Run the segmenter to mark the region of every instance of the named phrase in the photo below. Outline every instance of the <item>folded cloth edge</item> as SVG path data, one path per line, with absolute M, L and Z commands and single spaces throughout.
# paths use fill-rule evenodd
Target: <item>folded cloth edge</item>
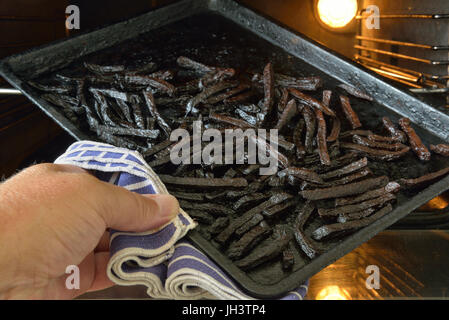
M 116 231 L 111 236 L 110 242 L 116 237 L 122 235 L 127 235 L 140 236 L 153 234 L 163 229 L 167 226 L 173 223 L 175 227 L 175 232 L 169 241 L 162 246 L 154 250 L 133 248 L 123 249 L 112 255 L 108 264 L 108 276 L 115 282 L 122 285 L 130 285 L 125 281 L 116 276 L 122 273 L 120 269 L 122 264 L 131 259 L 138 260 L 139 255 L 151 258 L 144 261 L 140 259 L 145 267 L 149 267 L 160 264 L 170 258 L 174 250 L 170 250 L 178 240 L 184 237 L 189 231 L 197 226 L 197 223 L 180 207 L 180 214 L 162 226 L 154 229 L 143 232 L 128 232 Z M 108 144 L 96 142 L 91 142 L 88 151 L 96 151 L 104 153 L 111 152 L 111 147 L 113 147 L 113 151 L 120 152 L 127 155 L 131 155 L 139 162 L 121 159 L 121 162 L 128 163 L 131 168 L 127 168 L 126 172 L 130 173 L 149 180 L 156 194 L 169 194 L 165 186 L 157 175 L 138 152 L 124 148 L 114 147 Z M 80 142 L 75 142 L 69 147 L 65 153 L 56 159 L 54 163 L 59 164 L 65 164 L 77 166 L 87 170 L 96 170 L 104 172 L 115 172 L 120 171 L 120 168 L 110 166 L 110 167 L 93 163 L 89 163 L 89 160 L 93 161 L 102 157 L 102 153 L 91 156 L 83 156 L 81 162 L 69 156 L 79 152 L 77 156 L 81 154 L 83 150 L 79 150 Z M 187 220 L 187 225 L 181 222 L 180 216 Z M 107 164 L 109 159 L 101 159 Z M 89 141 L 81 141 L 85 143 L 89 143 Z M 114 164 L 114 161 L 109 162 Z
M 173 272 L 162 283 L 161 278 L 145 269 L 153 267 L 154 270 L 160 269 L 158 265 L 167 267 L 176 261 L 172 259 L 176 248 L 182 245 L 187 245 L 199 252 L 196 248 L 184 241 L 176 244 L 190 230 L 198 226 L 184 210 L 180 209 L 179 215 L 163 226 L 159 228 L 140 233 L 115 231 L 111 234 L 111 243 L 118 236 L 152 236 L 159 237 L 156 233 L 160 231 L 165 232 L 164 228 L 173 223 L 174 233 L 170 234 L 170 240 L 156 249 L 133 247 L 127 248 L 123 247 L 112 254 L 107 269 L 107 273 L 110 279 L 117 284 L 125 286 L 140 285 L 146 285 L 148 295 L 155 298 L 170 299 L 208 299 L 212 298 L 227 299 L 255 299 L 243 293 L 240 288 L 233 288 L 221 285 L 208 275 L 194 268 L 185 267 L 181 270 Z M 166 187 L 138 152 L 102 143 L 89 141 L 79 141 L 71 145 L 63 155 L 56 159 L 55 163 L 62 164 L 71 164 L 89 170 L 108 174 L 98 177 L 105 181 L 127 187 L 127 183 L 123 183 L 118 180 L 111 181 L 119 176 L 121 172 L 131 174 L 149 181 L 152 190 L 146 193 L 168 194 Z M 307 282 L 299 288 L 306 291 L 302 293 L 294 291 L 288 293 L 284 299 L 292 295 L 302 300 L 307 292 Z M 128 269 L 134 262 L 144 270 L 130 273 L 123 270 L 122 266 Z M 109 159 L 103 154 L 118 152 L 123 153 L 121 159 Z M 95 155 L 86 151 L 96 151 Z M 187 256 L 189 260 L 193 256 Z M 170 260 L 168 266 L 166 260 Z M 207 264 L 205 260 L 200 261 Z M 132 186 L 129 190 L 133 191 Z

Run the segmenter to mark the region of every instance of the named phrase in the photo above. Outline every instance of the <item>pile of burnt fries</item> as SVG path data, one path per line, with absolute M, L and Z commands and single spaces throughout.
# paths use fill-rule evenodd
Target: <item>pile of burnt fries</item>
M 158 70 L 157 64 L 150 62 L 140 68 L 131 69 L 124 66 L 106 66 L 84 63 L 84 76 L 74 77 L 58 74 L 45 83 L 29 82 L 31 86 L 42 92 L 42 98 L 59 107 L 68 119 L 81 128 L 85 127 L 96 137 L 105 142 L 139 151 L 156 171 L 171 193 L 179 199 L 181 207 L 199 222 L 201 235 L 210 240 L 239 267 L 244 270 L 252 269 L 269 260 L 279 258 L 285 270 L 291 269 L 295 262 L 294 249 L 312 259 L 323 252 L 323 243 L 335 237 L 340 237 L 370 224 L 393 210 L 392 204 L 399 189 L 421 187 L 449 173 L 449 167 L 414 179 L 391 180 L 386 176 L 375 176 L 368 166 L 370 161 L 394 161 L 412 152 L 422 161 L 429 161 L 432 155 L 411 126 L 409 118 L 399 119 L 398 126 L 385 116 L 382 120 L 383 126 L 377 134 L 369 130 L 365 130 L 348 97 L 372 101 L 371 97 L 357 89 L 346 85 L 339 85 L 335 92 L 324 90 L 319 101 L 303 91 L 316 91 L 322 87 L 322 80 L 318 77 L 298 78 L 274 72 L 271 63 L 267 64 L 262 73 L 241 72 L 235 69 L 208 66 L 185 57 L 178 57 L 176 70 Z M 176 143 L 169 139 L 171 131 L 180 127 L 191 131 L 193 120 L 202 120 L 204 128 L 231 129 L 259 128 L 277 129 L 280 134 L 278 144 L 279 172 L 270 176 L 258 175 L 259 165 L 193 164 L 173 165 L 170 160 L 170 152 Z M 442 156 L 449 156 L 449 145 L 431 145 L 429 150 Z M 339 96 L 335 103 L 331 103 L 332 94 Z M 340 132 L 345 125 L 351 130 Z

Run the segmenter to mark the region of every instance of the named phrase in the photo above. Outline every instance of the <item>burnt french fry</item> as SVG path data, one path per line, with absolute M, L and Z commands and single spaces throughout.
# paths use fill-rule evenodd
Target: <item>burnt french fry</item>
M 216 219 L 208 229 L 211 234 L 214 235 L 219 233 L 225 228 L 229 225 L 229 218 L 227 217 L 220 217 Z
M 352 108 L 350 103 L 349 98 L 343 95 L 340 95 L 340 98 L 342 109 L 347 120 L 350 122 L 352 129 L 356 129 L 362 126 L 362 125 L 357 115 L 353 109 Z
M 162 117 L 159 113 L 156 106 L 153 95 L 149 92 L 147 91 L 143 91 L 142 93 L 144 97 L 146 104 L 151 115 L 155 118 L 157 123 L 167 136 L 168 137 L 170 137 L 171 131 L 172 131 L 170 127 Z
M 190 95 L 180 95 L 182 96 L 174 97 L 169 97 L 165 96 L 156 98 L 154 100 L 158 106 L 179 106 L 187 104 L 191 97 Z
M 97 74 L 104 75 L 104 74 L 117 73 L 124 72 L 126 69 L 124 65 L 107 66 L 103 66 L 95 64 L 85 62 L 84 65 L 85 68 L 90 71 Z
M 241 260 L 236 261 L 236 266 L 244 270 L 252 269 L 267 261 L 268 261 L 280 255 L 285 248 L 289 243 L 292 238 L 292 234 L 286 232 L 277 239 L 264 246 L 259 247 L 254 250 Z
M 342 223 L 344 223 L 353 220 L 358 220 L 366 217 L 372 214 L 376 210 L 373 208 L 369 208 L 364 210 L 352 213 L 338 215 L 337 222 Z
M 300 90 L 310 91 L 314 91 L 318 89 L 318 88 L 322 86 L 322 82 L 321 78 L 317 77 L 308 77 L 296 78 L 294 77 L 275 73 L 275 80 L 277 85 L 287 88 L 294 88 Z
M 361 228 L 366 226 L 372 223 L 392 211 L 392 207 L 391 204 L 388 204 L 379 210 L 375 213 L 365 218 L 359 220 L 355 220 L 343 223 L 338 223 L 327 225 L 322 226 L 317 229 L 312 233 L 312 237 L 316 240 L 321 240 L 336 233 L 344 231 L 348 231 Z
M 194 210 L 190 208 L 188 211 L 188 214 L 195 220 L 204 224 L 208 224 L 209 225 L 213 223 L 214 221 L 214 217 L 206 212 L 204 211 L 198 210 Z
M 373 135 L 373 132 L 369 130 L 349 130 L 351 131 L 346 131 L 341 133 L 340 136 L 340 138 L 352 137 L 354 135 L 364 136 L 368 136 Z
M 223 176 L 223 178 L 232 178 L 236 176 L 237 175 L 237 171 L 232 168 L 231 168 L 227 170 Z
M 298 244 L 303 252 L 311 259 L 314 259 L 317 255 L 321 254 L 321 251 L 313 240 L 309 238 L 309 237 L 305 235 L 304 231 L 301 230 L 297 228 L 294 233 L 295 239 Z
M 370 141 L 379 142 L 384 142 L 391 143 L 393 144 L 398 142 L 398 139 L 391 137 L 384 136 L 372 134 L 370 135 L 367 136 L 367 137 Z
M 363 168 L 363 169 L 350 175 L 343 177 L 338 180 L 329 181 L 328 184 L 333 185 L 345 185 L 349 183 L 360 179 L 369 175 L 372 175 L 372 171 L 368 168 Z
M 124 138 L 125 137 L 119 137 L 109 133 L 101 130 L 97 130 L 97 132 L 96 132 L 100 139 L 101 139 L 107 143 L 111 144 L 111 145 L 123 147 L 133 150 L 138 150 L 137 146 L 134 142 Z
M 168 94 L 169 96 L 173 96 L 175 92 L 176 88 L 171 84 L 164 80 L 142 75 L 126 75 L 122 77 L 117 77 L 119 80 L 128 85 L 149 86 L 161 92 Z
M 430 173 L 414 179 L 400 179 L 399 181 L 400 185 L 407 188 L 411 188 L 416 187 L 427 184 L 431 182 L 448 174 L 449 172 L 449 167 L 442 169 L 435 172 Z
M 204 195 L 199 193 L 194 193 L 175 191 L 177 192 L 172 191 L 171 194 L 177 198 L 179 199 L 195 201 L 204 201 Z
M 213 200 L 225 198 L 227 195 L 228 191 L 217 191 L 215 192 L 207 193 L 205 194 L 205 198 L 209 200 Z
M 309 106 L 320 110 L 327 115 L 334 117 L 336 116 L 333 110 L 332 110 L 321 102 L 309 96 L 294 88 L 289 88 L 289 92 L 302 103 L 309 105 Z
M 289 176 L 293 176 L 298 178 L 302 180 L 308 181 L 313 183 L 322 184 L 324 183 L 322 178 L 315 172 L 311 170 L 305 168 L 293 167 L 289 167 L 277 173 L 279 177 Z
M 180 177 L 176 177 L 164 174 L 159 176 L 162 182 L 169 184 L 203 188 L 204 187 L 208 188 L 231 187 L 237 188 L 249 186 L 247 180 L 243 178 L 231 178 L 233 179 L 217 178 L 213 179 L 207 178 L 198 178 Z
M 205 102 L 209 97 L 221 91 L 234 87 L 238 85 L 238 82 L 234 81 L 223 81 L 216 84 L 206 88 L 201 92 L 190 100 L 187 104 L 186 111 L 186 117 L 189 113 L 193 112 L 194 108 L 201 103 Z
M 386 130 L 390 133 L 391 137 L 402 143 L 405 143 L 407 139 L 405 133 L 398 129 L 388 117 L 383 117 L 382 120 L 383 125 Z
M 172 141 L 171 141 L 168 139 L 150 148 L 145 152 L 142 153 L 142 155 L 145 159 L 146 158 L 155 154 L 159 152 L 164 149 L 168 148 L 170 146 L 176 142 Z
M 301 208 L 296 210 L 297 216 L 296 221 L 296 225 L 299 229 L 303 229 L 308 220 L 315 210 L 316 208 L 314 204 L 314 203 L 309 200 L 307 200 Z
M 63 110 L 68 109 L 76 113 L 77 114 L 81 114 L 85 111 L 85 107 L 79 106 L 80 102 L 79 100 L 70 96 L 67 96 L 62 94 L 58 94 L 46 93 L 48 94 L 43 94 L 41 97 L 51 103 L 57 106 L 62 108 Z
M 246 83 L 241 83 L 240 85 L 225 92 L 212 97 L 207 100 L 207 103 L 211 104 L 215 104 L 223 101 L 224 100 L 234 96 L 240 93 L 249 89 L 250 89 L 250 86 Z
M 142 110 L 140 106 L 141 102 L 140 98 L 136 95 L 132 95 L 130 99 L 130 104 L 134 118 L 134 121 L 138 128 L 143 129 L 147 128 L 146 127 L 145 122 L 143 115 Z
M 130 109 L 128 105 L 124 100 L 115 98 L 118 108 L 119 107 L 125 118 L 129 123 L 133 123 L 133 120 Z M 149 129 L 151 128 L 147 128 L 145 129 Z
M 240 237 L 247 232 L 252 228 L 257 225 L 262 221 L 264 220 L 264 216 L 258 213 L 259 214 L 256 214 L 249 220 L 240 227 L 236 229 L 235 234 Z
M 58 86 L 46 85 L 38 83 L 33 81 L 29 81 L 28 84 L 37 89 L 44 92 L 54 93 L 61 94 L 65 94 L 69 93 L 72 89 L 72 87 L 64 86 Z
M 268 195 L 261 193 L 251 193 L 253 194 L 246 195 L 241 198 L 231 206 L 235 210 L 237 210 L 243 207 L 251 205 L 269 197 Z
M 334 158 L 331 161 L 331 165 L 329 166 L 325 166 L 321 164 L 316 165 L 308 167 L 309 169 L 314 171 L 320 174 L 324 174 L 328 172 L 336 170 L 341 167 L 344 166 L 348 165 L 355 161 L 359 158 L 358 154 L 355 152 L 348 152 L 342 156 Z
M 296 204 L 296 200 L 292 199 L 294 200 L 287 201 L 263 210 L 262 213 L 265 216 L 269 218 L 279 215 L 287 209 L 295 205 Z
M 349 149 L 361 152 L 367 156 L 367 157 L 379 160 L 391 161 L 399 158 L 405 155 L 410 149 L 409 147 L 406 147 L 401 150 L 397 151 L 391 151 L 387 150 L 375 149 L 362 145 L 351 143 L 341 142 L 340 146 L 345 149 Z
M 393 200 L 396 199 L 395 194 L 387 193 L 376 198 L 372 199 L 356 204 L 342 206 L 335 208 L 328 209 L 320 208 L 318 209 L 318 213 L 320 217 L 330 217 L 335 216 L 352 213 L 364 210 L 373 207 L 377 207 Z
M 434 145 L 431 144 L 430 146 L 430 150 L 445 157 L 449 157 L 449 145 L 444 144 L 440 144 Z
M 394 193 L 398 192 L 400 188 L 400 184 L 396 182 L 389 182 L 388 184 L 383 187 L 373 190 L 368 191 L 358 196 L 353 197 L 337 198 L 335 200 L 335 207 L 340 206 L 352 204 L 359 203 L 363 201 L 376 198 L 383 195 L 387 193 Z
M 288 151 L 293 151 L 295 148 L 295 144 L 290 142 L 286 140 L 281 136 L 279 136 L 277 145 L 282 148 Z
M 229 78 L 233 77 L 236 73 L 234 69 L 230 69 L 215 68 L 215 70 L 205 75 L 200 79 L 199 86 L 202 87 L 207 87 L 216 83 L 220 82 Z
M 306 201 L 306 202 L 301 209 L 297 210 L 298 215 L 296 221 L 294 228 L 294 236 L 296 241 L 300 247 L 303 252 L 311 259 L 315 258 L 315 257 L 321 253 L 321 251 L 318 246 L 313 240 L 306 236 L 304 231 L 304 227 L 306 223 L 316 208 L 311 201 Z
M 177 58 L 177 63 L 179 66 L 184 68 L 193 70 L 202 74 L 206 74 L 214 71 L 214 68 L 208 66 L 183 56 L 181 56 Z
M 322 103 L 326 106 L 329 107 L 331 99 L 332 93 L 332 91 L 330 90 L 324 90 L 323 93 Z
M 251 128 L 254 126 L 249 123 L 243 120 L 234 118 L 226 115 L 222 114 L 211 113 L 209 116 L 210 119 L 225 123 L 226 123 L 242 128 Z
M 275 127 L 275 129 L 280 130 L 297 114 L 297 109 L 295 100 L 291 99 L 287 104 L 287 105 L 283 111 Z
M 239 259 L 247 253 L 258 244 L 270 235 L 272 231 L 266 224 L 261 223 L 262 225 L 256 226 L 243 235 L 239 240 L 231 245 L 228 250 L 228 257 L 234 260 Z
M 287 89 L 286 88 L 282 88 L 281 91 L 281 97 L 280 97 L 277 109 L 278 113 L 281 114 L 283 113 L 285 108 L 286 108 L 288 101 L 289 93 Z
M 373 101 L 373 98 L 367 94 L 356 88 L 348 85 L 346 84 L 341 84 L 337 86 L 343 89 L 349 94 L 355 97 L 363 99 L 370 101 Z
M 332 125 L 331 131 L 328 137 L 327 138 L 327 142 L 333 142 L 337 140 L 340 134 L 341 128 L 341 122 L 339 118 L 337 117 L 335 117 L 331 119 Z
M 159 157 L 152 161 L 148 163 L 149 166 L 153 168 L 153 167 L 157 167 L 168 163 L 171 161 L 170 155 L 169 154 L 164 156 Z
M 263 104 L 261 112 L 261 116 L 260 120 L 263 122 L 267 116 L 271 112 L 274 101 L 274 74 L 272 64 L 269 62 L 265 67 L 263 73 L 264 96 Z
M 235 104 L 242 103 L 249 100 L 250 99 L 256 95 L 256 92 L 252 90 L 245 92 L 234 96 L 230 98 L 226 98 L 223 102 L 226 104 Z
M 336 186 L 311 190 L 305 190 L 298 192 L 302 197 L 309 200 L 318 200 L 334 198 L 360 194 L 372 189 L 381 187 L 385 186 L 389 182 L 388 177 L 384 176 L 379 177 L 367 179 L 359 182 L 356 182 L 341 186 Z
M 276 158 L 281 166 L 281 167 L 286 168 L 289 166 L 289 161 L 287 157 L 280 152 L 276 150 L 269 144 L 263 139 L 258 136 L 250 135 L 250 139 L 257 144 L 259 149 L 265 150 L 269 152 L 270 156 Z
M 204 64 L 195 61 L 189 58 L 183 56 L 179 56 L 177 60 L 177 64 L 182 67 L 188 69 L 192 70 L 203 76 L 209 74 L 220 72 L 230 77 L 234 76 L 235 74 L 235 70 L 233 69 L 220 68 L 208 66 Z
M 357 135 L 353 135 L 353 142 L 362 145 L 373 148 L 386 149 L 386 150 L 399 151 L 407 147 L 407 146 L 401 143 L 389 143 L 374 141 L 371 140 Z
M 291 198 L 293 196 L 287 193 L 281 192 L 282 193 L 277 193 L 272 196 L 266 201 L 251 209 L 231 222 L 229 226 L 214 239 L 219 243 L 223 244 L 228 241 L 238 228 L 242 227 L 246 223 L 252 219 L 256 214 L 260 213 L 267 208 L 272 207 L 270 206 L 276 205 Z
M 166 81 L 173 80 L 175 73 L 171 70 L 161 70 L 159 71 L 154 72 L 150 74 L 149 73 L 149 77 Z
M 413 151 L 417 154 L 418 158 L 422 161 L 429 161 L 431 156 L 430 152 L 427 148 L 422 142 L 420 138 L 416 133 L 414 129 L 411 126 L 411 124 L 410 119 L 406 118 L 402 118 L 399 120 L 399 124 L 404 132 L 406 133 L 410 144 Z
M 267 183 L 270 187 L 274 188 L 278 188 L 283 186 L 285 183 L 285 178 L 281 178 L 277 176 L 273 175 L 274 176 L 269 176 L 271 177 L 266 180 L 268 181 Z
M 313 139 L 315 135 L 316 127 L 316 118 L 314 113 L 308 106 L 304 106 L 302 109 L 302 113 L 305 121 L 306 127 L 305 143 L 305 147 L 308 153 L 312 153 L 313 149 Z
M 214 203 L 195 203 L 190 201 L 180 200 L 179 201 L 180 205 L 183 209 L 192 210 L 198 210 L 210 213 L 214 216 L 228 216 L 234 213 L 235 212 L 231 209 L 225 206 Z
M 321 174 L 320 177 L 324 180 L 328 180 L 336 177 L 340 177 L 356 171 L 361 169 L 367 166 L 368 162 L 367 158 L 365 157 L 361 159 L 339 169 L 338 169 Z
M 328 167 L 331 163 L 327 147 L 327 141 L 326 137 L 327 135 L 326 128 L 326 124 L 323 113 L 319 110 L 315 108 L 315 114 L 317 119 L 318 125 L 316 140 L 317 140 L 319 156 L 320 156 L 320 160 L 323 165 L 328 165 Z
M 237 109 L 236 112 L 243 120 L 249 124 L 254 127 L 257 125 L 257 121 L 256 117 L 253 116 L 248 114 L 244 111 L 240 109 Z
M 246 112 L 250 114 L 255 114 L 259 112 L 260 110 L 261 109 L 254 104 L 245 104 L 247 105 L 242 105 L 238 106 L 238 109 Z
M 117 135 L 125 135 L 142 137 L 146 138 L 155 139 L 159 136 L 160 132 L 159 130 L 154 130 L 136 129 L 132 128 L 114 127 L 99 125 L 98 127 L 98 131 L 103 132 L 110 134 Z
M 300 119 L 297 124 L 294 130 L 293 135 L 293 141 L 296 147 L 297 152 L 296 153 L 298 158 L 303 158 L 306 153 L 306 151 L 301 139 L 305 124 L 305 123 L 304 119 Z
M 300 77 L 298 78 L 282 74 L 274 73 L 275 85 L 280 87 L 287 88 L 291 87 L 299 90 L 310 91 L 314 91 L 322 86 L 322 82 L 321 78 L 317 77 Z M 262 82 L 262 75 L 258 74 L 254 74 L 252 80 L 256 82 Z

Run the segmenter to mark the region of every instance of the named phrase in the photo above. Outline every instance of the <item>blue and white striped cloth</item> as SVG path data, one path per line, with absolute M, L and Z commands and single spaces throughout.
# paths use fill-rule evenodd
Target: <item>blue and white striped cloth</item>
M 236 283 L 229 277 L 210 259 L 186 240 L 181 240 L 187 233 L 197 225 L 186 212 L 181 209 L 179 215 L 167 224 L 155 230 L 139 233 L 111 231 L 110 244 L 111 257 L 108 266 L 108 277 L 118 285 L 144 285 L 148 287 L 147 294 L 153 298 L 178 299 L 254 299 L 242 291 Z M 91 171 L 101 180 L 123 187 L 131 191 L 143 194 L 168 194 L 167 190 L 164 185 L 138 152 L 101 143 L 89 141 L 81 141 L 73 144 L 54 162 L 60 164 L 71 164 Z M 288 293 L 283 299 L 288 300 L 300 300 L 305 297 L 308 287 L 307 282 L 294 291 Z

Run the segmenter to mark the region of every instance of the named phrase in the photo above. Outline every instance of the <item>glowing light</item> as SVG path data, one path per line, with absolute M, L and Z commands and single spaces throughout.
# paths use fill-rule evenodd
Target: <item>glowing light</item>
M 423 211 L 429 211 L 440 210 L 446 208 L 449 204 L 447 200 L 444 197 L 440 196 L 436 196 L 438 197 L 434 198 L 421 207 L 419 209 Z
M 320 291 L 316 296 L 316 300 L 349 300 L 352 298 L 349 294 L 344 288 L 340 288 L 339 286 L 334 285 L 332 286 L 327 286 Z
M 335 28 L 341 28 L 347 25 L 353 20 L 357 13 L 357 0 L 319 0 L 317 4 L 318 15 L 322 22 L 330 27 Z

